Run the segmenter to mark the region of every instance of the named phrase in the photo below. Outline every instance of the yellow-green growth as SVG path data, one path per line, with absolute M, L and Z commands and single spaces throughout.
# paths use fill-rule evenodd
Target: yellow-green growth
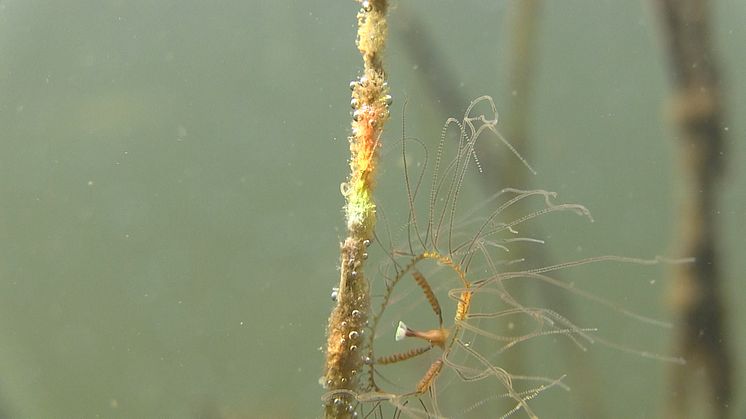
M 358 22 L 357 46 L 363 58 L 364 65 L 361 77 L 351 83 L 353 112 L 352 133 L 350 137 L 350 176 L 341 189 L 346 201 L 345 210 L 347 230 L 347 237 L 341 247 L 341 272 L 336 305 L 330 317 L 327 332 L 327 344 L 324 385 L 328 391 L 325 401 L 325 417 L 330 418 L 352 418 L 356 402 L 353 395 L 359 391 L 357 376 L 363 364 L 362 334 L 367 322 L 370 304 L 369 286 L 363 271 L 364 262 L 367 257 L 367 248 L 373 236 L 376 209 L 373 197 L 374 182 L 382 129 L 388 117 L 391 100 L 385 80 L 381 57 L 385 44 L 387 29 L 386 18 L 387 0 L 364 0 L 357 16 Z

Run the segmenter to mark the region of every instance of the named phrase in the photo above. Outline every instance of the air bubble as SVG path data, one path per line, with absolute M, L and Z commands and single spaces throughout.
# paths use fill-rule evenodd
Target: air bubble
M 372 7 L 369 1 L 368 0 L 364 0 L 362 3 L 362 9 L 366 12 L 370 12 L 372 11 Z
M 367 239 L 365 239 L 364 241 L 363 239 L 363 244 L 365 247 L 369 247 L 371 243 L 371 241 Z
M 392 105 L 393 101 L 393 97 L 391 95 L 387 95 L 385 96 L 384 97 L 384 101 L 386 106 L 389 107 Z
M 358 81 L 356 80 L 354 80 L 349 83 L 350 90 L 354 90 L 357 85 L 358 85 Z
M 349 347 L 349 351 L 352 352 L 356 352 L 358 348 L 356 345 L 352 345 Z
M 368 357 L 367 355 L 362 358 L 364 364 L 367 365 L 371 365 L 373 364 L 373 360 L 369 355 Z
M 368 254 L 369 253 L 365 252 L 361 254 L 361 258 L 364 260 L 366 260 L 368 258 Z
M 359 332 L 353 330 L 353 331 L 350 332 L 348 336 L 350 339 L 351 340 L 357 340 L 359 337 Z
M 352 98 L 350 104 L 353 109 L 357 108 L 359 104 L 359 102 L 356 98 Z
M 355 110 L 352 115 L 353 120 L 355 121 L 359 121 L 360 117 L 361 117 L 363 112 L 360 110 Z
M 350 278 L 354 279 L 357 278 L 357 271 L 351 271 L 350 274 Z
M 355 318 L 360 318 L 362 314 L 360 310 L 354 309 L 356 310 L 352 310 L 351 315 Z
M 331 297 L 332 301 L 337 301 L 339 293 L 339 288 L 335 287 L 336 288 L 332 288 Z

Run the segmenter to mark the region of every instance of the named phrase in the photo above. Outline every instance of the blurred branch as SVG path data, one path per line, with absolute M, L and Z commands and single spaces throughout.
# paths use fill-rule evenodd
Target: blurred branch
M 724 109 L 719 75 L 712 50 L 709 22 L 710 2 L 705 0 L 655 0 L 666 42 L 674 90 L 670 104 L 673 118 L 679 132 L 681 169 L 680 176 L 684 192 L 680 205 L 678 240 L 681 255 L 696 257 L 696 262 L 677 266 L 672 301 L 681 321 L 677 339 L 677 351 L 688 361 L 689 365 L 675 368 L 671 377 L 671 395 L 667 415 L 672 418 L 685 418 L 691 410 L 690 385 L 699 380 L 697 371 L 704 370 L 709 381 L 713 417 L 725 418 L 732 394 L 731 358 L 725 334 L 725 315 L 720 287 L 721 279 L 717 232 L 718 182 L 724 169 L 723 122 Z

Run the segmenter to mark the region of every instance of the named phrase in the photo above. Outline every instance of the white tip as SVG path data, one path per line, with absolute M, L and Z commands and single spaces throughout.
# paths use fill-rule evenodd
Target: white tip
M 400 321 L 397 328 L 395 336 L 395 341 L 399 341 L 403 340 L 406 336 L 406 335 L 408 328 L 404 322 Z

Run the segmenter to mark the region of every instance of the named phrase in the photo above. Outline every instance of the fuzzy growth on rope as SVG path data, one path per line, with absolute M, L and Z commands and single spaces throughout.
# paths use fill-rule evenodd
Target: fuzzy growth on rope
M 364 64 L 361 77 L 350 83 L 352 94 L 351 104 L 353 111 L 352 133 L 349 138 L 350 148 L 350 174 L 348 180 L 340 186 L 346 201 L 345 210 L 347 231 L 348 235 L 341 247 L 340 283 L 336 296 L 337 304 L 330 317 L 327 332 L 327 345 L 325 371 L 322 384 L 333 397 L 325 397 L 325 418 L 350 418 L 354 416 L 356 405 L 355 394 L 359 391 L 357 376 L 363 365 L 362 334 L 366 326 L 370 305 L 369 287 L 363 271 L 364 262 L 367 258 L 367 249 L 373 237 L 376 211 L 373 193 L 382 129 L 388 117 L 391 100 L 385 80 L 381 57 L 385 44 L 387 29 L 386 18 L 387 0 L 364 0 L 357 16 L 358 24 L 357 45 L 362 55 Z

